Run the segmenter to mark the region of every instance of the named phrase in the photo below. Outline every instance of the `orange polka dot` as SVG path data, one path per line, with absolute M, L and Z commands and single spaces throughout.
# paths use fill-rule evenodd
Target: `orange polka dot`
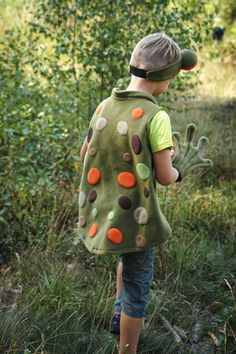
M 139 119 L 143 116 L 144 112 L 142 108 L 138 107 L 139 108 L 135 108 L 132 112 L 132 117 L 135 119 Z
M 101 111 L 102 107 L 101 103 L 97 108 L 95 114 L 96 112 L 96 116 L 97 114 L 98 116 Z
M 111 228 L 110 230 L 109 228 L 108 235 L 108 239 L 112 242 L 116 244 L 118 244 L 122 242 L 123 238 L 123 236 L 120 230 L 116 228 Z
M 98 184 L 100 180 L 101 176 L 101 174 L 98 168 L 91 168 L 88 173 L 87 178 L 87 179 L 89 183 L 89 184 L 94 185 Z
M 136 182 L 136 180 L 135 176 L 131 173 L 127 172 L 123 172 L 118 175 L 118 182 L 122 187 L 127 188 L 131 188 L 135 186 Z
M 89 233 L 89 237 L 92 238 L 97 234 L 98 228 L 98 226 L 95 222 L 90 228 Z

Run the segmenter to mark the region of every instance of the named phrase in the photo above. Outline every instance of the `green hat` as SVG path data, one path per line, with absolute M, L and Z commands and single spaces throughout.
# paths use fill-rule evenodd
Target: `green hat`
M 161 81 L 170 79 L 174 77 L 179 73 L 181 69 L 184 70 L 190 70 L 194 68 L 196 66 L 197 62 L 197 55 L 191 50 L 185 49 L 181 51 L 181 53 L 180 57 L 175 61 L 168 65 L 159 69 L 151 70 L 147 70 L 141 69 L 131 66 L 130 67 L 130 73 L 135 76 L 149 80 L 154 81 Z

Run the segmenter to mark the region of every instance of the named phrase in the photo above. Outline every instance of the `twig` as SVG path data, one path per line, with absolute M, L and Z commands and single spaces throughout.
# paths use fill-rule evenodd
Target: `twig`
M 179 345 L 181 342 L 182 344 L 182 340 L 178 333 L 177 333 L 173 327 L 170 323 L 165 317 L 160 314 L 160 316 L 163 322 L 164 327 L 171 332 L 172 335 L 174 339 L 175 343 Z

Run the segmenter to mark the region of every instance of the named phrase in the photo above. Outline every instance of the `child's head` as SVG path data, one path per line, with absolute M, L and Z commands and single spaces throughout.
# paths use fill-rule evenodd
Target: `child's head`
M 168 87 L 170 80 L 174 78 L 181 70 L 190 70 L 196 66 L 197 62 L 197 56 L 192 50 L 186 49 L 181 51 L 178 45 L 169 37 L 163 33 L 155 33 L 145 37 L 137 44 L 132 53 L 130 63 L 130 72 L 132 75 L 131 83 L 129 87 L 138 87 L 146 90 L 154 95 L 157 95 L 165 91 Z
M 155 33 L 145 37 L 137 43 L 132 53 L 130 63 L 131 66 L 137 68 L 147 70 L 153 70 L 161 68 L 166 66 L 171 63 L 180 58 L 181 54 L 181 51 L 178 45 L 169 37 L 163 33 Z

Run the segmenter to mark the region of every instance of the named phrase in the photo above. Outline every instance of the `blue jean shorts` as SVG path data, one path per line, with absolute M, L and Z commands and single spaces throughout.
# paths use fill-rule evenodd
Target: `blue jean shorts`
M 122 290 L 119 297 L 121 304 L 122 311 L 128 316 L 137 318 L 141 318 L 145 316 L 145 310 L 148 299 L 149 291 L 152 283 L 153 277 L 153 264 L 155 252 L 155 248 L 152 247 L 144 251 L 139 252 L 122 254 L 118 259 L 123 263 L 122 278 L 123 281 Z

